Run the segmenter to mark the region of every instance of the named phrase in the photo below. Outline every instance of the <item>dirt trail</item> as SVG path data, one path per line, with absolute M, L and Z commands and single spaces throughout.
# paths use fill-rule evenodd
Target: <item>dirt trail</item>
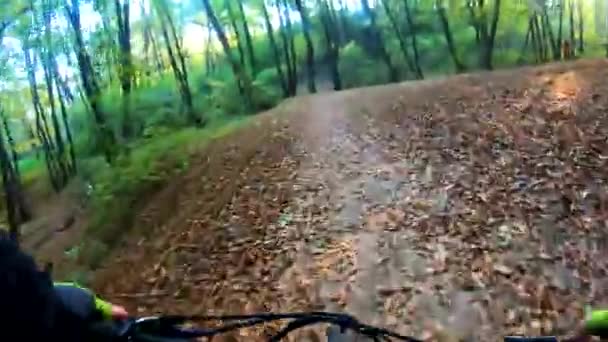
M 608 126 L 605 61 L 586 62 L 455 77 L 450 79 L 378 87 L 296 98 L 257 118 L 250 127 L 209 147 L 185 177 L 151 199 L 138 224 L 154 232 L 143 238 L 134 234 L 97 275 L 96 288 L 111 299 L 126 303 L 133 312 L 187 313 L 280 311 L 318 309 L 352 312 L 362 320 L 430 340 L 500 340 L 505 334 L 568 334 L 578 323 L 586 303 L 607 304 L 608 174 Z M 250 339 L 264 332 L 241 332 Z M 294 339 L 317 339 L 304 333 Z M 170 212 L 158 209 L 172 202 Z

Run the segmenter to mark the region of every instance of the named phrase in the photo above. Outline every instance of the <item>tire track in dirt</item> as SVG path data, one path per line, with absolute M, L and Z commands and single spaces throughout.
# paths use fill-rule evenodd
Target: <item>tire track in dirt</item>
M 363 113 L 353 111 L 349 104 L 358 93 L 346 92 L 308 99 L 304 107 L 308 114 L 300 113 L 297 117 L 304 122 L 302 131 L 293 133 L 301 135 L 302 147 L 309 157 L 301 164 L 296 184 L 303 191 L 298 195 L 302 199 L 293 210 L 301 222 L 296 229 L 301 240 L 297 247 L 298 257 L 293 269 L 287 271 L 285 279 L 307 283 L 315 300 L 327 310 L 348 312 L 370 323 L 388 325 L 405 333 L 413 333 L 403 320 L 403 313 L 399 314 L 411 297 L 409 292 L 413 287 L 413 279 L 417 274 L 425 271 L 425 260 L 417 255 L 411 242 L 414 231 L 398 232 L 397 222 L 403 214 L 395 205 L 398 198 L 412 186 L 403 176 L 403 169 L 408 163 L 404 160 L 390 160 L 385 146 L 378 143 L 373 135 L 376 129 L 372 120 Z M 436 304 L 431 302 L 429 316 L 445 315 Z

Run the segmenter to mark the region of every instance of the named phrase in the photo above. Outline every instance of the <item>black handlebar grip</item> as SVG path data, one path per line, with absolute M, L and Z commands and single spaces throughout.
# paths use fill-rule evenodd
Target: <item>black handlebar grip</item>
M 557 337 L 552 336 L 530 337 L 512 336 L 508 336 L 504 338 L 504 342 L 558 342 L 558 341 Z

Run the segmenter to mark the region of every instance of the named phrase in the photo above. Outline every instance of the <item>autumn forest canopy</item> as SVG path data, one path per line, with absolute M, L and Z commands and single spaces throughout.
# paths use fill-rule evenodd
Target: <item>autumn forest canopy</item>
M 138 192 L 153 186 L 188 163 L 178 158 L 169 171 L 156 165 L 169 150 L 174 155 L 202 135 L 211 136 L 248 115 L 276 106 L 282 99 L 310 93 L 429 78 L 458 73 L 512 67 L 588 57 L 601 57 L 608 54 L 608 4 L 600 0 L 194 0 L 3 0 L 0 21 L 0 157 L 6 221 L 15 237 L 21 224 L 32 218 L 31 200 L 26 188 L 37 182 L 46 183 L 52 191 L 59 192 L 74 180 L 81 182 L 83 197 L 101 209 L 119 198 L 122 204 L 133 202 Z

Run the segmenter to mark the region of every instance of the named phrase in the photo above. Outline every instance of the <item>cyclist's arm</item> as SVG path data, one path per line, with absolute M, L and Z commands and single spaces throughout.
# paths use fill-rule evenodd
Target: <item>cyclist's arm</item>
M 65 308 L 66 308 L 79 317 L 85 320 L 108 320 L 113 318 L 114 314 L 114 306 L 110 303 L 99 298 L 90 290 L 75 283 L 63 282 L 54 283 L 54 289 Z
M 586 318 L 585 323 L 585 329 L 586 333 L 596 336 L 604 337 L 608 337 L 608 310 L 594 310 L 590 311 Z

